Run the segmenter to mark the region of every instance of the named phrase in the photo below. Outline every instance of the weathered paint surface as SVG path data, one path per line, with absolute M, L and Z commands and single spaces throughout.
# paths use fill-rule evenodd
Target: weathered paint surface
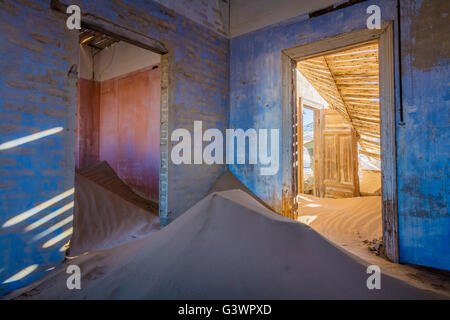
M 450 96 L 448 86 L 449 63 L 448 33 L 442 32 L 448 25 L 448 1 L 402 1 L 402 45 L 403 95 L 405 110 L 405 126 L 397 125 L 398 181 L 400 233 L 400 261 L 450 270 L 450 221 L 447 198 L 449 193 L 448 180 L 449 151 L 448 112 Z M 366 8 L 373 3 L 380 6 L 383 21 L 396 21 L 396 1 L 369 1 L 313 18 L 302 16 L 231 39 L 230 51 L 230 128 L 282 128 L 281 94 L 281 50 L 366 27 Z M 230 164 L 230 169 L 247 187 L 277 210 L 281 211 L 281 169 L 275 176 L 260 176 L 259 165 L 236 166 Z M 395 64 L 398 71 L 398 41 L 395 34 Z M 396 90 L 397 112 L 399 103 L 398 72 L 396 70 Z
M 395 1 L 369 1 L 311 19 L 302 16 L 231 40 L 230 80 L 228 76 L 228 41 L 207 28 L 198 25 L 151 1 L 70 1 L 81 5 L 81 9 L 164 42 L 170 53 L 168 70 L 170 81 L 175 82 L 175 90 L 169 93 L 168 132 L 181 127 L 192 130 L 193 120 L 203 120 L 204 128 L 213 127 L 224 129 L 228 123 L 235 128 L 281 128 L 281 50 L 348 31 L 364 28 L 366 24 L 366 7 L 371 4 L 380 4 L 383 20 L 395 20 Z M 67 76 L 70 65 L 78 63 L 78 33 L 66 30 L 63 16 L 49 10 L 49 1 L 41 0 L 0 1 L 0 123 L 1 143 L 54 127 L 65 127 L 62 132 L 0 153 L 0 220 L 1 224 L 73 187 L 75 134 L 76 80 Z M 449 247 L 448 180 L 448 65 L 447 34 L 443 32 L 449 12 L 444 12 L 446 1 L 412 1 L 402 1 L 402 33 L 403 95 L 405 110 L 405 126 L 397 126 L 400 230 L 400 257 L 402 261 L 449 269 L 450 263 Z M 12 227 L 0 229 L 0 283 L 27 267 L 37 263 L 37 269 L 21 280 L 0 286 L 0 293 L 22 286 L 42 276 L 48 268 L 61 263 L 64 254 L 58 251 L 60 244 L 45 250 L 40 242 L 31 242 L 33 236 L 49 227 L 53 222 L 29 232 L 24 232 L 24 227 L 69 203 L 74 197 L 68 196 Z M 173 219 L 200 199 L 223 170 L 225 166 L 175 166 L 165 161 L 168 199 L 163 203 Z M 281 169 L 278 175 L 261 177 L 257 166 L 229 167 L 251 190 L 277 210 L 281 208 Z M 426 33 L 427 23 L 434 27 L 433 34 Z M 73 212 L 69 210 L 59 217 L 64 218 Z M 429 10 L 430 3 L 441 10 Z M 69 226 L 54 231 L 58 235 Z
M 70 224 L 66 225 L 40 241 L 32 242 L 34 236 L 73 213 L 70 209 L 51 221 L 29 232 L 24 231 L 25 227 L 67 204 L 73 200 L 73 196 L 69 196 L 38 212 L 22 222 L 8 228 L 1 228 L 6 221 L 72 188 L 74 183 L 77 91 L 76 76 L 69 78 L 68 71 L 71 65 L 78 64 L 78 33 L 65 28 L 65 16 L 52 11 L 48 0 L 0 1 L 0 123 L 1 143 L 54 127 L 64 127 L 64 131 L 12 149 L 0 151 L 0 289 L 0 293 L 22 286 L 44 275 L 47 269 L 61 262 L 65 253 L 58 251 L 67 238 L 51 247 L 42 249 L 43 242 L 69 228 Z M 83 1 L 70 1 L 70 4 L 79 4 L 83 12 L 88 12 L 156 39 L 162 41 L 169 50 L 169 77 L 174 89 L 169 94 L 168 118 L 170 123 L 169 132 L 174 128 L 185 127 L 192 130 L 194 120 L 203 120 L 205 127 L 225 128 L 228 120 L 228 40 L 207 28 L 199 25 L 152 1 L 87 0 Z M 165 162 L 169 174 L 165 176 L 168 196 L 163 204 L 169 213 L 169 219 L 173 219 L 202 198 L 215 180 L 225 169 L 225 165 L 209 166 L 175 166 Z M 21 280 L 5 284 L 1 283 L 26 267 L 38 264 L 38 268 Z
M 405 262 L 450 270 L 450 217 L 449 202 L 450 188 L 449 184 L 450 160 L 450 86 L 449 82 L 450 42 L 450 34 L 448 30 L 450 23 L 450 1 L 441 0 L 411 1 L 402 1 L 402 69 L 404 117 L 405 125 L 397 127 L 398 146 L 397 153 L 399 213 L 400 259 Z
M 77 99 L 76 78 L 68 78 L 67 74 L 70 66 L 78 61 L 77 35 L 68 31 L 65 27 L 65 22 L 56 14 L 48 11 L 48 1 L 1 1 L 0 7 L 0 138 L 2 143 L 55 127 L 64 127 L 62 132 L 0 152 L 0 293 L 19 287 L 43 275 L 47 269 L 62 261 L 64 254 L 58 250 L 64 242 L 50 248 L 42 248 L 43 242 L 31 242 L 34 236 L 46 229 L 49 225 L 26 232 L 25 228 L 32 223 L 67 204 L 73 200 L 73 196 L 69 196 L 35 214 L 22 222 L 7 228 L 2 227 L 6 221 L 39 205 L 73 187 L 75 132 L 75 114 Z M 2 284 L 6 280 L 20 271 L 35 264 L 40 265 L 35 271 L 20 281 Z M 70 209 L 59 216 L 63 219 L 72 213 Z M 55 234 L 61 233 L 67 226 L 57 229 Z M 45 237 L 45 241 L 54 236 Z
M 99 160 L 106 160 L 117 173 L 120 178 L 133 188 L 153 200 L 158 201 L 159 178 L 160 110 L 160 70 L 156 64 L 156 69 L 150 67 L 101 82 L 100 87 L 100 117 L 98 125 L 99 137 Z
M 217 32 L 222 35 L 227 36 L 229 27 L 229 0 L 219 0 L 221 1 L 211 0 L 155 0 L 155 1 L 196 22 Z

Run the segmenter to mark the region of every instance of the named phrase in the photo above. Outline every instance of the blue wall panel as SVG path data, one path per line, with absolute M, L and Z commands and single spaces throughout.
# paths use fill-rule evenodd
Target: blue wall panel
M 74 181 L 75 114 L 76 108 L 76 81 L 67 77 L 68 68 L 74 63 L 78 63 L 78 31 L 69 31 L 65 26 L 65 15 L 51 11 L 49 0 L 32 0 L 14 1 L 0 1 L 0 144 L 21 137 L 55 127 L 64 127 L 62 132 L 10 149 L 0 151 L 0 294 L 25 285 L 45 274 L 50 267 L 60 264 L 65 254 L 59 250 L 69 236 L 48 248 L 43 248 L 44 243 L 71 227 L 70 223 L 35 242 L 33 237 L 71 215 L 72 208 L 34 230 L 27 231 L 26 227 L 74 200 L 72 195 L 12 226 L 1 228 L 10 219 L 72 188 Z M 203 120 L 205 128 L 212 127 L 225 128 L 228 122 L 228 64 L 229 40 L 211 30 L 179 15 L 153 1 L 133 1 L 86 0 L 82 1 L 68 1 L 67 4 L 78 4 L 84 13 L 90 13 L 163 42 L 172 57 L 169 74 L 175 90 L 171 93 L 169 110 L 172 129 L 184 127 L 192 131 L 194 120 Z M 169 161 L 168 196 L 167 209 L 172 220 L 202 198 L 217 178 L 225 169 L 225 165 L 207 166 L 173 166 Z M 36 269 L 21 280 L 8 283 L 2 283 L 20 271 L 36 264 Z
M 449 119 L 449 101 L 450 95 L 448 81 L 449 37 L 447 32 L 443 32 L 449 25 L 449 2 L 436 0 L 418 1 L 402 1 L 401 14 L 403 99 L 405 110 L 405 125 L 397 125 L 398 175 L 400 261 L 450 270 L 450 225 L 448 205 Z M 230 68 L 230 127 L 235 128 L 281 128 L 282 115 L 281 104 L 281 50 L 312 42 L 346 32 L 365 28 L 368 15 L 365 8 L 376 3 L 381 9 L 382 21 L 396 21 L 397 15 L 396 1 L 381 1 L 368 1 L 310 19 L 306 16 L 295 18 L 231 39 Z M 281 169 L 276 176 L 260 176 L 258 165 L 248 166 L 229 165 L 230 170 L 256 194 L 277 210 L 281 211 Z M 396 70 L 396 92 L 397 110 L 400 95 L 399 84 L 399 74 Z M 398 71 L 398 47 L 397 33 L 395 27 L 395 63 Z

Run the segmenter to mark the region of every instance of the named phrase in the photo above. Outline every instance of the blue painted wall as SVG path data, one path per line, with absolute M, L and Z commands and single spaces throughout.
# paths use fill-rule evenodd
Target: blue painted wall
M 405 125 L 397 127 L 398 148 L 397 154 L 399 213 L 400 254 L 401 261 L 450 270 L 450 215 L 449 210 L 450 136 L 449 132 L 450 116 L 450 84 L 449 80 L 450 70 L 450 35 L 449 31 L 450 21 L 450 1 L 427 0 L 425 1 L 402 1 L 401 35 L 402 39 L 402 70 L 404 116 Z
M 0 1 L 0 144 L 11 140 L 54 127 L 64 127 L 63 132 L 18 147 L 0 152 L 0 294 L 25 285 L 45 274 L 47 269 L 59 264 L 64 259 L 64 253 L 59 251 L 68 238 L 62 240 L 50 248 L 42 248 L 44 243 L 71 227 L 70 223 L 56 230 L 38 241 L 31 241 L 34 236 L 71 215 L 71 209 L 32 231 L 25 231 L 26 227 L 72 201 L 74 196 L 69 196 L 42 210 L 16 225 L 5 228 L 1 227 L 8 220 L 40 204 L 73 187 L 74 179 L 75 114 L 76 108 L 76 81 L 66 77 L 69 67 L 78 61 L 78 32 L 65 29 L 65 17 L 49 9 L 50 0 L 31 0 L 13 1 Z M 153 1 L 86 0 L 66 2 L 80 5 L 82 12 L 88 12 L 161 41 L 166 45 L 171 56 L 169 76 L 174 85 L 174 90 L 170 96 L 169 115 L 170 129 L 184 127 L 193 131 L 193 120 L 203 120 L 204 127 L 226 128 L 228 121 L 228 40 L 209 29 L 179 15 Z M 167 209 L 172 220 L 202 198 L 215 180 L 225 169 L 225 165 L 209 166 L 174 166 L 169 162 Z M 23 269 L 36 264 L 38 268 L 21 280 L 6 284 L 1 283 Z
M 440 0 L 412 1 L 402 1 L 401 15 L 403 98 L 405 109 L 405 126 L 397 125 L 398 174 L 400 261 L 450 270 L 450 219 L 448 207 L 449 121 L 449 102 L 450 96 L 448 80 L 449 45 L 448 26 L 449 1 Z M 396 1 L 387 0 L 383 1 L 368 1 L 310 19 L 304 15 L 231 39 L 230 52 L 230 128 L 281 128 L 282 115 L 281 108 L 281 50 L 366 27 L 366 8 L 371 4 L 380 5 L 383 21 L 396 20 Z M 237 166 L 229 165 L 230 169 L 247 187 L 277 210 L 281 211 L 281 169 L 276 176 L 260 176 L 258 165 Z M 398 71 L 398 49 L 397 30 L 395 30 L 395 64 Z M 396 70 L 396 99 L 399 106 L 399 74 Z
M 171 129 L 183 127 L 192 130 L 193 120 L 203 120 L 205 129 L 209 127 L 226 128 L 281 128 L 281 50 L 348 31 L 364 28 L 366 23 L 365 9 L 372 2 L 381 6 L 383 20 L 396 20 L 395 0 L 369 1 L 311 19 L 302 16 L 229 40 L 151 1 L 87 0 L 70 2 L 79 4 L 83 10 L 163 41 L 173 56 L 169 77 L 175 82 L 175 90 L 170 98 L 170 113 Z M 42 0 L 0 1 L 0 138 L 1 143 L 54 127 L 64 127 L 63 132 L 12 149 L 0 151 L 0 226 L 10 219 L 73 187 L 74 163 L 76 91 L 74 81 L 67 77 L 68 67 L 78 59 L 76 52 L 77 34 L 66 31 L 63 18 L 49 10 L 49 1 Z M 448 110 L 450 94 L 448 88 L 449 35 L 444 31 L 448 25 L 448 1 L 438 0 L 415 1 L 405 0 L 402 4 L 402 30 L 403 98 L 405 110 L 405 126 L 397 126 L 400 233 L 400 261 L 450 270 L 448 194 Z M 25 232 L 26 226 L 71 202 L 73 198 L 69 196 L 12 227 L 0 229 L 0 294 L 29 283 L 45 274 L 47 269 L 62 262 L 63 253 L 58 251 L 64 240 L 49 249 L 42 248 L 42 243 L 66 230 L 70 224 L 58 229 L 40 241 L 30 242 L 34 236 L 72 214 L 70 209 L 50 222 L 30 232 Z M 173 219 L 200 199 L 224 170 L 224 166 L 174 166 L 169 163 L 169 184 L 167 208 Z M 254 192 L 277 210 L 281 210 L 281 167 L 278 176 L 260 176 L 258 165 L 246 166 L 230 166 L 231 170 Z M 37 269 L 22 280 L 5 285 L 1 283 L 24 268 L 38 264 Z M 400 89 L 396 87 L 398 103 Z

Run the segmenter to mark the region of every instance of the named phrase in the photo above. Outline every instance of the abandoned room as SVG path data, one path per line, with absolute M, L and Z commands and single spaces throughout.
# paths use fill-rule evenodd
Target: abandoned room
M 448 208 L 449 124 L 449 2 L 444 0 L 245 0 L 160 0 L 130 1 L 0 0 L 0 299 L 125 299 L 202 300 L 395 299 L 450 299 L 450 216 Z

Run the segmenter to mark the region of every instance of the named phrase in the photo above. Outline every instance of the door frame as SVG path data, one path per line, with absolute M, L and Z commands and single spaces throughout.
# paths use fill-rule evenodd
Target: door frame
M 393 21 L 383 23 L 379 29 L 362 29 L 341 34 L 310 43 L 283 50 L 281 54 L 282 62 L 282 196 L 282 214 L 289 217 L 295 217 L 297 208 L 296 197 L 298 185 L 297 174 L 293 165 L 295 154 L 293 146 L 293 124 L 297 102 L 296 83 L 296 61 L 331 53 L 358 46 L 365 42 L 378 40 L 379 48 L 380 98 L 381 138 L 382 194 L 382 222 L 383 242 L 387 258 L 394 262 L 399 263 L 398 211 L 397 202 L 396 138 L 396 121 L 394 55 Z
M 169 180 L 172 175 L 169 164 L 169 138 L 173 128 L 173 112 L 170 107 L 173 103 L 176 89 L 175 72 L 175 60 L 173 52 L 169 50 L 167 45 L 163 42 L 113 22 L 89 12 L 83 11 L 81 15 L 81 19 L 80 23 L 83 28 L 90 29 L 153 52 L 161 55 L 160 65 L 161 79 L 160 118 L 160 152 L 159 175 L 159 196 L 158 208 L 162 227 L 168 224 L 168 214 Z M 50 8 L 54 11 L 60 13 L 65 20 L 67 16 L 66 10 L 68 5 L 59 0 L 50 0 Z M 76 37 L 76 42 L 71 43 L 73 49 L 78 48 L 78 37 Z M 76 74 L 77 65 L 74 65 Z M 75 86 L 74 90 L 77 90 Z
M 324 106 L 309 99 L 304 97 L 299 96 L 298 101 L 297 110 L 302 112 L 297 112 L 297 140 L 298 142 L 300 137 L 303 138 L 303 109 L 305 108 L 313 111 L 314 115 L 314 128 L 313 132 L 314 146 L 314 186 L 313 195 L 319 197 L 320 195 L 319 185 L 321 179 L 319 175 L 320 169 L 319 158 L 320 160 L 320 147 L 321 143 L 320 126 L 321 111 Z M 297 143 L 297 150 L 298 168 L 302 168 L 297 172 L 298 182 L 297 193 L 303 193 L 304 184 L 303 173 L 303 167 L 304 163 L 303 154 L 303 144 L 300 149 Z

